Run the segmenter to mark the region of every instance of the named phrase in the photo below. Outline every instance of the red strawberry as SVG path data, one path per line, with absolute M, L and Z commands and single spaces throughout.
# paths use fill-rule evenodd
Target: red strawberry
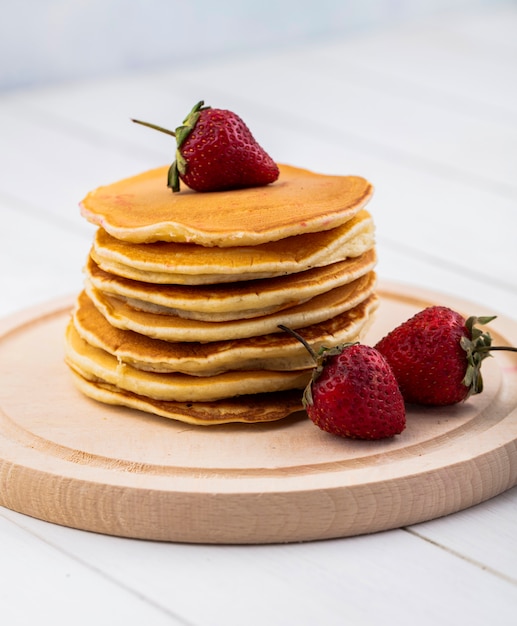
M 406 423 L 404 402 L 392 370 L 380 353 L 373 348 L 357 343 L 340 346 L 324 352 L 320 357 L 319 364 L 315 370 L 313 379 L 306 388 L 304 395 L 304 405 L 311 420 L 323 430 L 341 436 L 358 439 L 379 439 L 392 437 L 402 432 Z
M 389 438 L 402 432 L 406 426 L 405 405 L 392 370 L 382 355 L 374 348 L 358 343 L 348 343 L 329 349 L 323 348 L 317 356 L 298 334 L 285 327 L 281 326 L 300 340 L 314 357 L 317 363 L 312 379 L 305 389 L 303 400 L 309 418 L 322 430 L 344 437 L 369 440 Z
M 466 399 L 472 394 L 480 393 L 484 387 L 480 369 L 483 359 L 489 355 L 490 350 L 515 350 L 515 348 L 491 346 L 492 337 L 474 326 L 478 323 L 484 326 L 495 317 L 470 317 L 466 320 L 458 313 L 447 307 L 441 306 L 431 306 L 421 311 L 392 331 L 377 343 L 375 347 L 383 354 L 393 369 L 403 396 L 406 402 L 428 405 L 448 405 L 457 403 Z
M 136 120 L 132 121 L 175 136 L 177 142 L 176 157 L 168 172 L 168 186 L 175 192 L 179 191 L 180 178 L 187 186 L 196 191 L 216 191 L 268 185 L 278 179 L 279 173 L 278 166 L 256 141 L 243 120 L 231 111 L 206 107 L 201 100 L 196 104 L 180 126 L 173 132 L 152 124 Z

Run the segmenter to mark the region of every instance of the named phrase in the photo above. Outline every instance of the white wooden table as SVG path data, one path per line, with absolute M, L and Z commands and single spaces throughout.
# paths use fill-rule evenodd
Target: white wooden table
M 5 316 L 79 290 L 93 228 L 79 216 L 78 201 L 92 188 L 171 161 L 174 147 L 169 138 L 129 123 L 132 116 L 173 128 L 197 100 L 237 111 L 276 160 L 327 173 L 364 175 L 374 183 L 377 192 L 370 206 L 377 225 L 380 278 L 454 295 L 477 303 L 473 314 L 499 313 L 517 319 L 517 8 L 502 8 L 479 14 L 457 15 L 446 23 L 429 23 L 267 54 L 208 60 L 204 65 L 158 68 L 141 74 L 0 94 L 0 207 L 2 222 L 0 253 L 0 315 Z M 103 536 L 53 525 L 0 508 L 0 614 L 3 625 L 51 624 L 250 625 L 434 624 L 509 625 L 517 620 L 517 487 L 484 503 L 445 518 L 373 535 L 311 543 L 264 546 L 217 546 L 164 544 Z

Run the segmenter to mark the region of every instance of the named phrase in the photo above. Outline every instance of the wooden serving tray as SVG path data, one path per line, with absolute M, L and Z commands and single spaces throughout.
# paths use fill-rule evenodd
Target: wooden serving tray
M 430 520 L 475 505 L 517 484 L 517 355 L 500 351 L 484 363 L 485 391 L 463 404 L 445 408 L 408 408 L 406 431 L 392 440 L 370 442 L 346 440 L 322 432 L 301 413 L 280 422 L 258 425 L 191 426 L 135 411 L 96 403 L 76 391 L 63 360 L 63 335 L 73 300 L 66 299 L 33 309 L 0 322 L 0 505 L 49 522 L 96 532 L 136 538 L 197 543 L 269 543 L 324 539 L 369 533 Z M 488 315 L 494 312 L 437 294 L 386 284 L 380 286 L 381 307 L 366 342 L 372 344 L 394 326 L 429 304 L 446 304 L 466 315 Z M 495 344 L 517 344 L 517 322 L 499 317 L 490 324 Z

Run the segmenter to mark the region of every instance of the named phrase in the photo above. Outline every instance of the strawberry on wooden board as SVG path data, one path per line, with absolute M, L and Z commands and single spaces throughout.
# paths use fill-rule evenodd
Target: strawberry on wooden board
M 312 378 L 305 390 L 303 397 L 304 406 L 309 417 L 318 427 L 327 432 L 340 436 L 355 439 L 375 440 L 389 438 L 401 433 L 406 425 L 405 405 L 394 375 L 388 363 L 378 351 L 371 347 L 358 343 L 347 343 L 328 349 L 323 347 L 317 355 L 299 334 L 281 325 L 281 329 L 291 333 L 301 341 L 312 355 L 316 362 Z
M 505 350 L 516 351 L 515 347 L 493 346 L 490 334 L 479 329 L 476 324 L 484 325 L 492 321 L 495 317 L 470 317 L 466 320 L 458 313 L 448 307 L 440 306 L 430 306 L 415 315 L 391 331 L 374 346 L 382 353 L 393 369 L 405 402 L 425 405 L 442 406 L 454 404 L 465 400 L 472 394 L 480 393 L 483 388 L 481 369 L 482 361 L 494 350 Z
M 176 137 L 177 145 L 175 159 L 168 171 L 168 185 L 174 193 L 180 190 L 180 179 L 191 189 L 202 192 L 227 190 L 268 185 L 277 180 L 279 173 L 278 166 L 256 141 L 248 127 L 241 118 L 229 110 L 212 108 L 204 105 L 204 101 L 200 101 L 193 108 L 180 126 L 174 132 L 146 122 L 133 119 L 132 121 Z

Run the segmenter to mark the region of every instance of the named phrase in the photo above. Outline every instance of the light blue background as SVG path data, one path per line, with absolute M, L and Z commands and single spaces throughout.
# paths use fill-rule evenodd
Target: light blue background
M 253 53 L 319 39 L 352 36 L 354 32 L 376 28 L 386 23 L 441 17 L 446 20 L 448 12 L 488 5 L 504 4 L 503 0 L 216 0 L 0 0 L 0 90 L 44 83 L 106 75 L 114 72 L 139 70 L 152 65 L 180 63 L 185 64 L 194 63 L 206 56 Z

